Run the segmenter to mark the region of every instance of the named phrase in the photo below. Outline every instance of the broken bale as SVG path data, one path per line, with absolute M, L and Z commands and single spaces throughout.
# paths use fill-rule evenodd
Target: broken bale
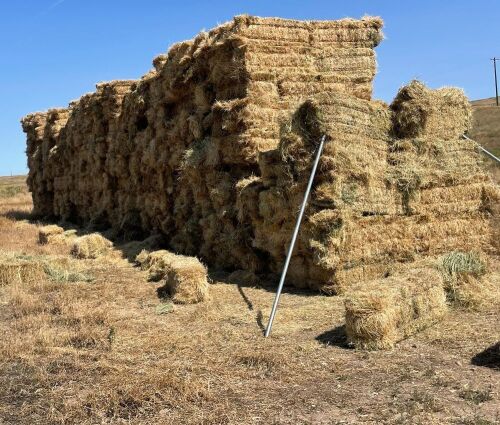
M 206 267 L 196 258 L 175 254 L 165 250 L 150 252 L 138 256 L 137 260 L 141 265 L 141 269 L 149 271 L 149 280 L 162 281 L 165 285 L 158 290 L 161 295 L 165 295 L 172 299 L 173 302 L 181 304 L 194 304 L 206 300 L 208 296 L 209 285 Z
M 485 305 L 488 305 L 491 300 L 498 297 L 500 288 L 496 286 L 492 279 L 492 275 L 487 273 L 487 261 L 484 255 L 477 252 L 471 252 L 453 251 L 441 257 L 438 261 L 438 266 L 443 276 L 447 296 L 450 303 L 455 306 L 472 309 L 477 309 Z
M 63 228 L 57 225 L 48 225 L 40 228 L 38 235 L 38 242 L 41 244 L 47 244 L 55 242 L 60 241 L 62 236 L 64 232 Z

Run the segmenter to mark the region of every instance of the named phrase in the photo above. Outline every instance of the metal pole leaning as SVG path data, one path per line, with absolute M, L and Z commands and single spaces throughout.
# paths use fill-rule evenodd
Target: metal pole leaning
M 284 285 L 285 279 L 293 251 L 307 203 L 317 168 L 323 149 L 326 138 L 326 135 L 323 135 L 317 150 L 316 155 L 304 197 L 297 220 L 289 247 L 286 259 L 281 276 L 275 297 L 267 327 L 265 331 L 265 337 L 269 337 L 277 309 L 281 293 Z
M 497 157 L 492 153 L 484 148 L 476 142 L 464 134 L 463 137 L 468 140 L 471 141 L 475 142 L 480 149 L 481 150 L 493 159 L 500 163 L 500 158 Z

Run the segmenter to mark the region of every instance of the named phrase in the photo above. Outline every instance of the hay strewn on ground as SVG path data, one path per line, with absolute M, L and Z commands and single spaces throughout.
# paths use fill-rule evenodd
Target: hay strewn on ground
M 329 293 L 343 293 L 360 280 L 382 279 L 395 265 L 459 250 L 494 253 L 497 236 L 494 216 L 498 215 L 498 190 L 483 171 L 475 144 L 459 137 L 470 128 L 470 107 L 462 91 L 450 87 L 432 91 L 416 80 L 401 88 L 391 106 L 371 99 L 375 62 L 374 48 L 380 42 L 382 21 L 378 18 L 334 21 L 300 21 L 242 16 L 188 41 L 179 43 L 153 61 L 154 69 L 138 81 L 118 81 L 98 84 L 96 92 L 85 95 L 68 108 L 27 115 L 22 122 L 28 139 L 29 181 L 36 213 L 113 229 L 126 238 L 138 239 L 151 234 L 162 234 L 170 251 L 201 258 L 210 267 L 261 273 L 278 273 L 282 266 L 318 140 L 324 132 L 328 138 L 286 283 Z

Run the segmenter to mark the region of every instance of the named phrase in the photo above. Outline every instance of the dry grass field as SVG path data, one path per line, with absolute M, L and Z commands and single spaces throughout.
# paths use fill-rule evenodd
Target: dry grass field
M 158 284 L 147 282 L 145 273 L 125 259 L 127 252 L 124 246 L 117 246 L 106 256 L 93 260 L 70 259 L 67 245 L 38 245 L 39 223 L 30 219 L 31 201 L 21 178 L 0 178 L 0 245 L 1 255 L 44 264 L 46 277 L 0 285 L 0 424 L 390 424 L 495 424 L 500 422 L 500 309 L 498 304 L 479 312 L 454 310 L 443 322 L 401 343 L 392 351 L 364 352 L 351 349 L 345 344 L 343 298 L 321 296 L 316 293 L 293 291 L 284 293 L 271 339 L 264 339 L 262 333 L 274 295 L 272 286 L 265 282 L 244 286 L 226 281 L 223 275 L 212 275 L 211 300 L 199 304 L 182 306 L 166 304 L 157 294 Z

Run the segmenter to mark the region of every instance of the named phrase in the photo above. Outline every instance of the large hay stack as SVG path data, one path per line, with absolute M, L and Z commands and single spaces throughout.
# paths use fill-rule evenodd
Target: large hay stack
M 329 136 L 296 251 L 291 261 L 290 284 L 340 293 L 356 281 L 386 277 L 395 263 L 412 261 L 421 256 L 433 256 L 455 250 L 488 250 L 491 237 L 490 215 L 493 210 L 487 191 L 494 192 L 481 168 L 473 144 L 458 139 L 469 126 L 470 112 L 466 97 L 455 88 L 432 91 L 415 82 L 402 89 L 391 106 L 370 99 L 376 67 L 374 49 L 381 39 L 381 19 L 326 21 L 301 21 L 241 16 L 190 41 L 179 43 L 153 61 L 154 69 L 138 81 L 119 81 L 99 84 L 95 93 L 87 94 L 67 108 L 29 115 L 22 120 L 28 139 L 29 182 L 37 213 L 110 227 L 129 236 L 162 232 L 174 252 L 198 256 L 212 267 L 276 273 L 281 268 L 318 139 L 324 133 Z

